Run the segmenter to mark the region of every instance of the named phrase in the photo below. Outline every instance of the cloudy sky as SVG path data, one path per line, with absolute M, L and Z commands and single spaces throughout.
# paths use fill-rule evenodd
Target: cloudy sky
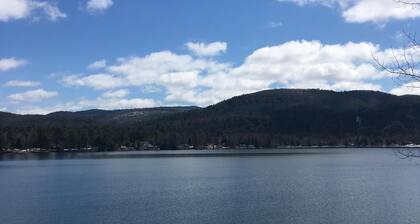
M 191 105 L 206 106 L 237 95 L 273 88 L 313 88 L 330 89 L 339 91 L 357 89 L 379 90 L 396 94 L 420 94 L 420 88 L 407 88 L 418 83 L 402 85 L 389 75 L 376 69 L 371 60 L 376 57 L 387 63 L 393 54 L 402 50 L 407 44 L 402 34 L 403 30 L 414 33 L 420 23 L 420 9 L 399 4 L 393 0 L 181 0 L 74 0 L 0 0 L 0 110 L 18 113 L 46 113 L 59 110 L 112 109 L 180 105 Z

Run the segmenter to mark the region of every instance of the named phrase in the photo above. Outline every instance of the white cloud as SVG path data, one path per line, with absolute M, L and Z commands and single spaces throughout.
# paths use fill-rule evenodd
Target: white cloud
M 107 64 L 106 60 L 99 60 L 97 61 L 96 61 L 88 65 L 88 68 L 91 69 L 98 69 L 105 68 Z
M 373 22 L 376 23 L 385 23 L 391 20 L 398 20 L 411 19 L 420 17 L 420 8 L 400 3 L 396 0 L 276 0 L 279 2 L 293 2 L 301 6 L 309 4 L 318 4 L 329 7 L 333 7 L 338 6 L 342 12 L 342 15 L 346 22 L 357 23 Z
M 90 11 L 99 11 L 101 12 L 106 10 L 112 6 L 114 4 L 112 0 L 89 0 L 87 3 L 86 8 Z
M 24 60 L 13 58 L 2 58 L 4 59 L 0 59 L 0 72 L 3 71 L 7 71 L 18 68 L 26 64 L 26 61 Z
M 43 115 L 59 111 L 78 111 L 84 109 L 79 105 L 78 105 L 73 102 L 68 102 L 68 103 L 53 105 L 55 106 L 46 106 L 26 105 L 20 105 L 18 109 L 14 111 L 14 113 L 21 114 L 43 114 Z
M 46 15 L 49 19 L 54 21 L 62 18 L 66 18 L 68 16 L 60 10 L 57 5 L 46 1 L 28 0 L 0 0 L 0 21 L 6 22 L 10 20 L 24 19 L 33 16 Z
M 75 86 L 86 86 L 98 89 L 113 89 L 125 86 L 136 86 L 141 87 L 149 85 L 161 86 L 170 92 L 171 96 L 179 95 L 180 93 L 189 89 L 193 90 L 202 88 L 199 85 L 203 77 L 219 73 L 225 73 L 231 68 L 229 64 L 220 63 L 205 59 L 196 59 L 188 55 L 179 55 L 166 51 L 149 54 L 144 57 L 132 57 L 119 59 L 119 63 L 107 67 L 106 69 L 109 74 L 97 74 L 85 76 L 68 76 L 63 79 L 65 84 Z M 182 98 L 178 98 L 176 102 L 184 102 L 193 103 L 193 99 L 184 94 Z M 168 100 L 174 100 L 176 97 L 168 97 Z M 221 96 L 216 99 L 224 99 Z
M 46 99 L 52 98 L 58 96 L 58 93 L 54 91 L 48 91 L 41 89 L 35 89 L 37 90 L 32 90 L 20 93 L 13 94 L 8 96 L 9 99 L 15 102 L 35 102 Z
M 44 12 L 50 20 L 54 21 L 65 18 L 68 16 L 60 10 L 56 5 L 46 2 L 40 2 L 32 1 L 32 9 L 35 13 L 38 10 L 40 10 Z
M 129 95 L 130 93 L 130 91 L 126 89 L 119 89 L 121 90 L 109 91 L 105 92 L 102 96 L 105 98 L 123 98 Z
M 420 82 L 411 82 L 395 88 L 390 91 L 390 93 L 397 95 L 420 95 Z
M 30 7 L 28 3 L 28 1 L 22 0 L 0 0 L 0 21 L 7 21 L 11 19 L 20 19 L 24 18 L 28 16 L 30 12 Z
M 207 43 L 209 44 L 204 43 L 188 42 L 187 44 L 186 42 L 186 47 L 194 54 L 198 56 L 214 56 L 218 55 L 227 51 L 227 43 L 223 42 L 219 42 Z
M 163 51 L 150 54 L 143 57 L 137 57 L 123 58 L 119 60 L 118 64 L 110 66 L 107 69 L 109 73 L 113 74 L 117 77 L 126 80 L 122 82 L 127 85 L 135 86 L 139 86 L 151 84 L 167 84 L 165 85 L 175 84 L 179 86 L 195 86 L 197 83 L 197 77 L 200 75 L 205 75 L 209 73 L 213 73 L 228 69 L 229 65 L 212 61 L 207 59 L 196 59 L 188 55 L 180 55 L 167 51 Z
M 383 77 L 371 63 L 373 54 L 379 53 L 379 47 L 371 43 L 362 42 L 360 43 L 354 43 L 350 42 L 346 44 L 325 45 L 318 41 L 292 41 L 276 46 L 262 48 L 257 50 L 247 58 L 244 64 L 232 70 L 233 73 L 243 78 L 255 79 L 272 83 L 276 83 L 286 87 L 300 87 L 317 88 L 341 90 L 358 89 L 362 82 L 375 89 L 379 87 L 368 82 Z
M 35 87 L 40 85 L 40 83 L 35 81 L 21 80 L 10 80 L 4 84 L 4 86 L 9 87 Z
M 190 55 L 182 55 L 167 51 L 157 52 L 141 57 L 120 58 L 116 64 L 110 65 L 105 68 L 106 74 L 99 74 L 72 76 L 64 77 L 64 83 L 73 86 L 83 86 L 98 89 L 114 89 L 124 87 L 134 87 L 145 88 L 149 86 L 158 87 L 164 95 L 162 105 L 172 105 L 177 104 L 206 106 L 237 95 L 268 89 L 274 86 L 289 88 L 317 88 L 337 90 L 347 90 L 360 89 L 381 90 L 382 86 L 376 81 L 389 76 L 372 65 L 372 54 L 384 59 L 389 64 L 392 60 L 392 51 L 388 49 L 382 50 L 377 45 L 367 42 L 339 44 L 324 44 L 319 41 L 290 41 L 279 45 L 266 47 L 258 49 L 248 56 L 242 64 L 235 67 L 228 63 L 224 63 L 208 58 L 196 58 Z M 108 92 L 108 94 L 117 94 L 120 90 Z M 120 95 L 126 95 L 122 91 Z
M 332 6 L 338 5 L 343 7 L 347 5 L 350 1 L 351 2 L 355 0 L 275 0 L 278 2 L 291 2 L 295 3 L 300 6 L 302 6 L 310 4 L 318 4 L 329 7 L 334 7 Z
M 65 85 L 72 86 L 81 86 L 92 87 L 96 89 L 107 89 L 120 87 L 128 85 L 122 78 L 118 77 L 108 74 L 95 74 L 93 75 L 86 76 L 76 75 L 72 75 L 64 77 L 62 81 Z
M 143 87 L 142 90 L 143 93 L 158 93 L 162 91 L 163 90 L 159 87 L 155 85 L 147 85 Z
M 379 23 L 382 22 L 386 22 L 390 20 L 397 20 L 410 19 L 420 17 L 420 9 L 412 6 L 406 5 L 399 3 L 395 0 L 361 0 L 350 8 L 346 9 L 343 13 L 343 16 L 347 22 L 361 23 L 368 22 L 375 22 Z

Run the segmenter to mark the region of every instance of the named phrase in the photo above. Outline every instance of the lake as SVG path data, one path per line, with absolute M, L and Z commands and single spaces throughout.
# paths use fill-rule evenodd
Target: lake
M 225 151 L 221 152 L 199 151 L 162 152 L 56 153 L 29 155 L 0 154 L 0 223 L 10 224 L 37 223 L 148 223 L 206 223 L 217 224 L 232 223 L 249 224 L 253 223 L 300 224 L 329 223 L 333 224 L 368 223 L 388 224 L 420 223 L 420 160 L 400 160 L 391 149 L 312 149 L 280 151 L 269 150 L 240 152 L 236 151 Z

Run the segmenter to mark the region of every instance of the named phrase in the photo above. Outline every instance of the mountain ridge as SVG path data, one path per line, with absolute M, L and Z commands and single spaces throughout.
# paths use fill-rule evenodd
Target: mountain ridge
M 32 147 L 61 149 L 68 148 L 85 148 L 92 147 L 105 150 L 118 149 L 122 146 L 134 149 L 142 148 L 145 143 L 164 149 L 174 149 L 180 146 L 197 147 L 206 147 L 210 145 L 229 147 L 236 147 L 240 145 L 251 145 L 257 147 L 302 146 L 328 145 L 333 146 L 370 146 L 401 145 L 420 142 L 420 96 L 411 95 L 399 96 L 376 91 L 354 91 L 336 92 L 328 90 L 306 89 L 274 89 L 238 96 L 204 108 L 192 107 L 168 107 L 111 111 L 101 110 L 92 110 L 77 112 L 57 112 L 46 115 L 28 115 L 0 114 L 0 148 L 32 148 Z

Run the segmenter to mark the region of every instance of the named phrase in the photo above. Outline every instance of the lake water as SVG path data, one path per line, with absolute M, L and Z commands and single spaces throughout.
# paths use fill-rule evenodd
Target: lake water
M 301 224 L 329 223 L 333 224 L 368 223 L 388 224 L 420 223 L 420 160 L 400 160 L 392 150 L 384 149 L 355 150 L 300 150 L 296 153 L 265 150 L 261 153 L 250 151 L 240 153 L 229 151 L 219 153 L 209 152 L 111 153 L 79 153 L 24 155 L 0 155 L 0 222 L 5 224 L 26 223 L 36 224 L 41 223 L 62 224 L 69 223 L 183 223 L 207 223 L 216 224 L 233 223 L 246 224 L 250 223 Z

